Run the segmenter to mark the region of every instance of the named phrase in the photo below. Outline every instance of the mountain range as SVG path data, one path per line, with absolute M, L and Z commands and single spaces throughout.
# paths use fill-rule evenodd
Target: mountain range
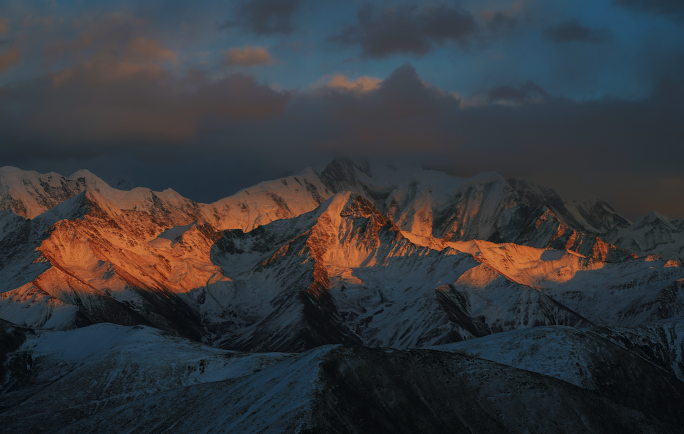
M 84 169 L 68 177 L 0 167 L 0 363 L 0 414 L 15 431 L 94 432 L 148 431 L 211 432 L 446 432 L 562 432 L 680 432 L 684 424 L 681 402 L 684 398 L 684 223 L 652 212 L 631 224 L 603 200 L 565 201 L 552 189 L 488 172 L 466 179 L 412 166 L 336 159 L 320 170 L 308 167 L 298 175 L 267 181 L 210 204 L 197 203 L 169 189 L 158 193 L 118 179 L 114 187 Z M 224 416 L 201 423 L 218 410 Z

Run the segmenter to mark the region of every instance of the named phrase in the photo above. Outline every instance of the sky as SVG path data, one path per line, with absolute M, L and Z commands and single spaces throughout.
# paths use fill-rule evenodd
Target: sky
M 0 165 L 67 175 L 83 167 L 106 179 L 120 177 L 157 190 L 171 188 L 196 201 L 211 202 L 266 179 L 275 178 L 340 157 L 404 159 L 463 178 L 494 170 L 506 177 L 524 178 L 556 190 L 566 199 L 602 198 L 630 220 L 653 210 L 675 218 L 684 218 L 684 3 L 680 0 L 527 0 L 431 1 L 280 0 L 198 1 L 176 0 L 117 1 L 53 0 L 0 0 Z

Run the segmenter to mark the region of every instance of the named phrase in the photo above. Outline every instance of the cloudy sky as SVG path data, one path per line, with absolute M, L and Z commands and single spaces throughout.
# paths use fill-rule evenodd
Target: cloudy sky
M 601 196 L 630 219 L 654 209 L 671 217 L 684 217 L 684 3 L 680 0 L 585 0 L 373 1 L 335 0 L 167 1 L 0 0 L 0 165 L 67 174 L 84 167 L 105 178 L 122 177 L 157 190 L 170 187 L 197 201 L 213 201 L 254 183 L 325 162 L 335 156 L 403 158 L 462 177 L 493 170 L 507 177 L 526 178 L 557 190 L 568 199 Z

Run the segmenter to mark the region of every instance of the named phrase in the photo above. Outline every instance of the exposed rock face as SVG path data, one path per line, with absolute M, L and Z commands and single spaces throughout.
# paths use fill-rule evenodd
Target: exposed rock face
M 73 175 L 86 189 L 31 220 L 20 218 L 0 241 L 0 317 L 27 326 L 64 330 L 102 322 L 151 325 L 224 348 L 258 351 L 301 351 L 325 344 L 337 343 L 408 348 L 465 340 L 493 333 L 545 325 L 601 326 L 630 326 L 680 315 L 684 309 L 679 287 L 673 283 L 684 276 L 680 263 L 635 258 L 594 236 L 571 228 L 547 207 L 535 220 L 526 221 L 520 215 L 533 215 L 544 200 L 558 209 L 560 205 L 550 190 L 533 196 L 531 186 L 517 181 L 516 189 L 527 193 L 524 199 L 500 177 L 489 173 L 466 181 L 436 172 L 414 171 L 407 174 L 394 167 L 374 168 L 336 159 L 320 176 L 311 169 L 297 176 L 264 183 L 212 205 L 198 205 L 171 192 L 157 193 L 139 188 L 127 192 L 114 189 L 84 170 Z M 520 244 L 497 244 L 468 237 L 498 238 L 507 233 Z M 436 239 L 431 233 L 456 227 L 463 231 Z M 446 219 L 423 219 L 449 211 L 459 216 Z M 350 189 L 332 196 L 331 190 Z
M 507 183 L 512 187 L 524 203 L 535 208 L 547 208 L 566 225 L 575 230 L 596 235 L 604 233 L 613 228 L 623 228 L 629 226 L 630 222 L 617 214 L 611 206 L 598 198 L 581 202 L 574 201 L 566 202 L 552 189 L 539 186 L 528 181 L 517 179 L 506 179 Z
M 357 193 L 368 199 L 401 229 L 420 235 L 448 239 L 452 241 L 478 239 L 499 242 L 526 242 L 541 247 L 542 240 L 529 236 L 529 228 L 538 224 L 539 219 L 549 213 L 555 223 L 553 231 L 571 231 L 595 235 L 599 232 L 616 227 L 623 227 L 628 223 L 603 202 L 576 204 L 564 203 L 555 192 L 524 181 L 506 180 L 494 173 L 485 173 L 470 179 L 452 177 L 440 172 L 411 167 L 397 167 L 389 165 L 373 165 L 339 159 L 333 161 L 319 175 L 314 169 L 307 169 L 299 175 L 262 183 L 212 204 L 197 204 L 170 190 L 156 192 L 143 188 L 135 188 L 130 191 L 113 188 L 89 172 L 82 169 L 67 178 L 53 173 L 45 175 L 12 168 L 3 168 L 0 208 L 31 219 L 86 189 L 96 192 L 120 209 L 146 212 L 157 222 L 167 226 L 177 226 L 194 221 L 207 222 L 217 229 L 240 229 L 248 231 L 277 219 L 290 218 L 313 210 L 335 193 L 349 191 Z
M 0 210 L 4 211 L 11 210 L 16 214 L 29 219 L 36 217 L 49 209 L 85 190 L 86 186 L 84 181 L 69 179 L 55 173 L 41 174 L 34 171 L 25 171 L 12 167 L 7 166 L 0 168 Z
M 627 227 L 629 223 L 604 202 L 599 199 L 582 203 L 563 201 L 555 191 L 522 180 L 506 179 L 495 173 L 485 173 L 469 179 L 455 178 L 440 172 L 423 170 L 418 168 L 356 163 L 350 160 L 334 160 L 321 174 L 322 181 L 332 192 L 351 191 L 362 195 L 371 201 L 401 229 L 414 234 L 453 241 L 484 240 L 502 243 L 509 242 L 543 248 L 567 249 L 602 260 L 616 261 L 628 257 L 629 253 L 601 240 L 598 235 L 611 229 Z
M 516 328 L 552 324 L 583 326 L 591 323 L 537 290 L 506 277 L 462 246 L 437 250 L 414 243 L 367 200 L 358 194 L 342 193 L 331 198 L 317 210 L 293 219 L 275 222 L 245 234 L 241 231 L 227 231 L 213 251 L 213 259 L 238 287 L 229 304 L 240 312 L 233 316 L 252 319 L 252 324 L 234 325 L 235 335 L 216 343 L 227 348 L 254 349 L 284 351 L 306 349 L 312 345 L 298 332 L 305 329 L 308 334 L 325 332 L 327 341 L 313 338 L 314 343 L 361 343 L 374 346 L 413 347 L 465 339 Z M 254 293 L 260 293 L 265 299 L 255 300 Z
M 551 190 L 489 173 L 465 180 L 438 172 L 336 160 L 320 173 L 310 168 L 298 175 L 262 183 L 213 204 L 197 204 L 170 190 L 155 192 L 145 188 L 115 189 L 85 170 L 68 177 L 0 168 L 0 412 L 5 430 L 20 432 L 120 432 L 125 431 L 232 432 L 682 432 L 684 269 L 681 262 L 643 252 L 674 252 L 683 223 L 653 214 L 630 225 L 603 202 L 568 203 Z

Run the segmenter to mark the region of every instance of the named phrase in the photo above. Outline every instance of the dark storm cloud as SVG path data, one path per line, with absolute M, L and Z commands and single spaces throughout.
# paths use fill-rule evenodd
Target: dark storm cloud
M 153 69 L 123 69 L 127 74 L 104 80 L 92 62 L 73 68 L 72 74 L 57 84 L 52 76 L 0 88 L 0 137 L 2 161 L 20 166 L 37 154 L 55 161 L 80 161 L 71 166 L 92 167 L 87 161 L 100 161 L 107 155 L 117 155 L 122 168 L 148 173 L 132 180 L 138 184 L 160 187 L 155 179 L 162 173 L 183 173 L 177 179 L 166 176 L 170 186 L 197 200 L 216 200 L 219 196 L 204 197 L 205 185 L 188 183 L 188 179 L 224 179 L 223 167 L 236 167 L 235 160 L 244 159 L 246 166 L 262 169 L 235 171 L 249 183 L 263 177 L 278 177 L 280 172 L 338 156 L 404 156 L 461 177 L 494 170 L 505 176 L 524 177 L 557 189 L 562 195 L 582 197 L 590 192 L 608 199 L 615 208 L 631 217 L 654 209 L 673 216 L 684 215 L 684 168 L 684 131 L 679 127 L 684 116 L 684 88 L 680 82 L 664 81 L 646 98 L 639 100 L 605 99 L 579 102 L 554 96 L 531 81 L 517 86 L 496 86 L 483 93 L 483 99 L 468 100 L 425 83 L 409 63 L 401 66 L 375 86 L 322 87 L 298 93 L 279 92 L 247 75 L 231 75 L 215 80 L 196 70 L 179 79 Z
M 684 171 L 680 163 L 684 158 L 684 132 L 679 126 L 684 114 L 684 86 L 675 82 L 662 82 L 649 97 L 641 100 L 606 99 L 580 102 L 552 96 L 530 81 L 520 86 L 502 86 L 491 89 L 487 94 L 497 101 L 504 99 L 515 104 L 475 104 L 424 83 L 409 64 L 398 69 L 373 90 L 362 92 L 340 89 L 325 89 L 313 94 L 301 94 L 293 99 L 284 117 L 266 120 L 264 126 L 249 130 L 234 130 L 231 142 L 246 143 L 262 151 L 268 161 L 278 161 L 286 167 L 299 167 L 303 157 L 309 161 L 317 156 L 363 156 L 404 155 L 459 176 L 470 176 L 479 172 L 495 170 L 505 176 L 525 177 L 557 189 L 570 198 L 595 194 L 608 199 L 613 206 L 630 217 L 656 209 L 673 216 L 684 216 Z
M 361 57 L 382 58 L 397 53 L 421 56 L 430 51 L 435 44 L 443 44 L 449 42 L 465 45 L 478 31 L 478 26 L 471 14 L 460 9 L 442 4 L 437 6 L 423 7 L 404 5 L 381 10 L 367 3 L 358 11 L 356 24 L 346 25 L 341 32 L 329 38 L 330 41 L 346 45 L 360 45 L 362 49 Z
M 44 44 L 44 51 L 47 62 L 51 63 L 65 57 L 79 60 L 97 53 L 105 53 L 111 56 L 122 55 L 121 51 L 126 50 L 130 41 L 146 32 L 151 25 L 147 20 L 134 16 L 127 12 L 113 12 L 103 14 L 74 19 L 70 25 L 77 37 L 53 40 L 53 36 Z
M 362 93 L 346 91 L 333 88 L 320 92 L 316 96 L 333 118 L 343 119 L 403 119 L 427 116 L 439 113 L 443 108 L 444 104 L 453 101 L 453 97 L 448 97 L 445 93 L 437 89 L 426 85 L 417 74 L 413 66 L 405 64 L 396 69 L 374 90 Z
M 677 17 L 681 18 L 684 17 L 684 2 L 680 0 L 612 0 L 615 4 L 637 11 L 642 11 L 658 13 L 673 17 Z
M 123 63 L 107 58 L 93 60 L 51 76 L 46 76 L 30 81 L 0 88 L 0 142 L 24 146 L 27 153 L 57 154 L 62 158 L 84 155 L 97 155 L 110 150 L 142 144 L 184 145 L 196 141 L 200 131 L 209 131 L 213 125 L 230 119 L 241 120 L 260 119 L 283 114 L 290 97 L 289 93 L 276 92 L 269 87 L 256 82 L 251 75 L 236 74 L 217 79 L 208 79 L 204 73 L 191 71 L 185 78 L 177 79 L 167 75 L 150 63 Z
M 491 17 L 487 17 L 486 20 L 487 26 L 490 31 L 494 33 L 509 33 L 515 30 L 519 21 L 514 17 L 508 15 L 508 14 L 499 11 L 492 14 Z
M 567 21 L 558 25 L 557 26 L 545 29 L 544 34 L 552 41 L 557 43 L 576 42 L 587 42 L 596 44 L 604 42 L 611 38 L 612 34 L 609 29 L 595 29 L 581 25 L 576 19 L 571 21 Z
M 251 0 L 250 2 L 242 1 L 238 8 L 236 20 L 226 20 L 220 27 L 226 29 L 238 27 L 244 31 L 260 35 L 288 34 L 294 31 L 294 26 L 291 19 L 303 0 Z
M 497 86 L 489 90 L 488 93 L 487 98 L 489 102 L 506 102 L 521 103 L 527 101 L 531 101 L 538 100 L 547 96 L 547 94 L 545 90 L 531 81 L 525 83 L 518 86 Z

